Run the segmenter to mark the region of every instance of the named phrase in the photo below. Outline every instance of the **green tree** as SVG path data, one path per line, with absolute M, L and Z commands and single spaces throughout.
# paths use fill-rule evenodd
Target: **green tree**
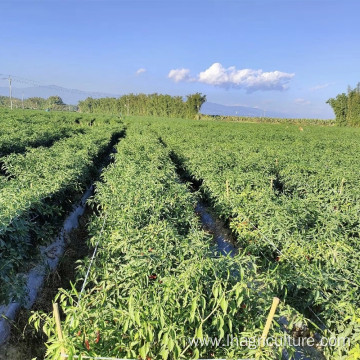
M 348 125 L 353 126 L 359 126 L 360 124 L 360 83 L 358 83 L 356 88 L 354 89 L 349 89 L 348 94 L 348 106 L 347 121 Z
M 143 94 L 130 94 L 122 96 L 118 98 L 102 98 L 98 99 L 88 98 L 78 103 L 79 112 L 116 114 L 150 116 L 160 116 L 174 118 L 194 117 L 199 111 L 202 105 L 206 100 L 206 96 L 199 93 L 187 96 L 187 100 L 185 103 L 181 96 L 173 96 L 154 93 L 149 95 Z
M 51 109 L 58 110 L 62 110 L 65 104 L 60 96 L 50 96 L 46 101 L 46 106 Z
M 360 84 L 359 82 L 354 90 L 349 85 L 347 94 L 343 93 L 336 96 L 336 98 L 330 98 L 327 102 L 332 108 L 335 114 L 336 119 L 336 123 L 340 126 L 360 126 Z
M 337 94 L 336 98 L 330 98 L 327 102 L 332 108 L 335 114 L 336 119 L 336 123 L 340 126 L 345 126 L 347 123 L 347 111 L 348 99 L 346 94 L 344 93 L 343 93 L 338 95 Z
M 25 108 L 36 109 L 45 109 L 47 100 L 43 99 L 45 98 L 37 97 L 30 97 L 24 101 L 24 104 Z
M 192 117 L 199 113 L 202 105 L 206 102 L 206 95 L 202 95 L 201 93 L 194 93 L 196 94 L 187 95 L 186 105 L 187 105 L 188 112 L 188 116 L 191 117 Z

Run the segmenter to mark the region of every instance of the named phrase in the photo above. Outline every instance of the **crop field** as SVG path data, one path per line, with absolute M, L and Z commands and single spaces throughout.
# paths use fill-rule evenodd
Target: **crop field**
M 71 358 L 154 359 L 270 359 L 293 358 L 306 351 L 308 359 L 357 359 L 360 353 L 360 242 L 360 130 L 310 124 L 225 122 L 213 120 L 190 120 L 132 116 L 121 119 L 109 116 L 36 112 L 29 111 L 0 111 L 0 303 L 24 300 L 26 296 L 22 291 L 22 276 L 41 255 L 39 249 L 55 237 L 65 217 L 87 187 L 95 181 L 95 192 L 88 202 L 93 211 L 88 223 L 90 256 L 79 261 L 76 282 L 59 291 L 54 300 L 60 304 L 63 340 L 60 341 L 53 314 L 40 311 L 32 313 L 30 324 L 47 335 L 47 359 Z M 213 234 L 205 229 L 195 209 L 200 199 L 231 233 L 237 255 L 221 255 L 214 243 Z M 289 344 L 250 346 L 239 339 L 260 339 L 274 297 L 281 298 L 269 335 L 274 338 L 315 338 L 317 343 L 310 349 L 295 347 Z M 346 338 L 347 342 L 321 346 L 321 339 Z M 104 158 L 111 156 L 111 161 L 104 164 Z
M 70 208 L 77 194 L 88 184 L 95 169 L 94 163 L 109 144 L 112 137 L 122 127 L 99 120 L 100 127 L 89 117 L 55 115 L 47 116 L 37 113 L 22 117 L 20 112 L 10 113 L 2 112 L 1 116 L 0 161 L 1 166 L 0 185 L 0 247 L 1 251 L 0 282 L 0 300 L 4 303 L 24 295 L 18 288 L 22 280 L 18 275 L 19 270 L 31 266 L 31 261 L 38 255 L 38 246 L 46 243 L 59 225 L 65 212 Z

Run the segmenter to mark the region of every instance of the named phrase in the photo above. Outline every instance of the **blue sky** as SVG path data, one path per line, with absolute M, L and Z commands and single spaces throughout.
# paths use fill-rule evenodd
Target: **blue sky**
M 183 95 L 198 91 L 206 94 L 209 101 L 227 105 L 245 105 L 305 117 L 333 118 L 332 109 L 324 102 L 360 81 L 360 32 L 359 28 L 360 0 L 287 0 L 217 1 L 205 0 L 89 1 L 85 0 L 11 1 L 0 0 L 0 72 L 34 80 L 42 84 L 55 84 L 64 87 L 115 94 L 153 92 Z M 2 79 L 0 87 L 7 83 Z

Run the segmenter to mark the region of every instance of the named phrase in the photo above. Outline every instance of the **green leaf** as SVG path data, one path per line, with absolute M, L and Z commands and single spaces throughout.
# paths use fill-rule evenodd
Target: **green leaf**
M 221 300 L 220 305 L 220 306 L 223 311 L 225 315 L 227 311 L 228 304 L 224 296 Z
M 199 339 L 203 339 L 203 332 L 202 325 L 201 325 L 196 329 L 195 336 L 195 337 Z
M 195 314 L 197 306 L 197 300 L 195 297 L 192 302 L 190 314 L 189 321 L 192 322 L 194 321 Z
M 161 356 L 163 360 L 166 360 L 168 358 L 169 352 L 166 348 L 163 348 L 160 352 L 160 356 Z
M 139 327 L 140 326 L 141 326 L 140 318 L 140 314 L 141 313 L 138 312 L 134 313 L 134 317 L 135 321 Z
M 144 344 L 139 350 L 140 357 L 143 359 L 146 359 L 147 352 L 146 347 Z

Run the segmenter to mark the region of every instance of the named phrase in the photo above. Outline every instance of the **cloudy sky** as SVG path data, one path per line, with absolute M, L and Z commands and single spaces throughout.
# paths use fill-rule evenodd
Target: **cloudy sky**
M 82 0 L 12 1 L 0 0 L 0 73 L 31 79 L 41 84 L 51 84 L 83 90 L 116 94 L 150 92 L 184 95 L 198 91 L 207 95 L 208 101 L 226 105 L 243 105 L 305 117 L 332 118 L 333 114 L 325 100 L 347 90 L 348 85 L 355 85 L 360 79 L 360 32 L 358 26 L 360 10 L 360 0 L 342 0 L 184 0 L 130 1 Z M 6 80 L 0 80 L 0 86 L 6 86 Z

